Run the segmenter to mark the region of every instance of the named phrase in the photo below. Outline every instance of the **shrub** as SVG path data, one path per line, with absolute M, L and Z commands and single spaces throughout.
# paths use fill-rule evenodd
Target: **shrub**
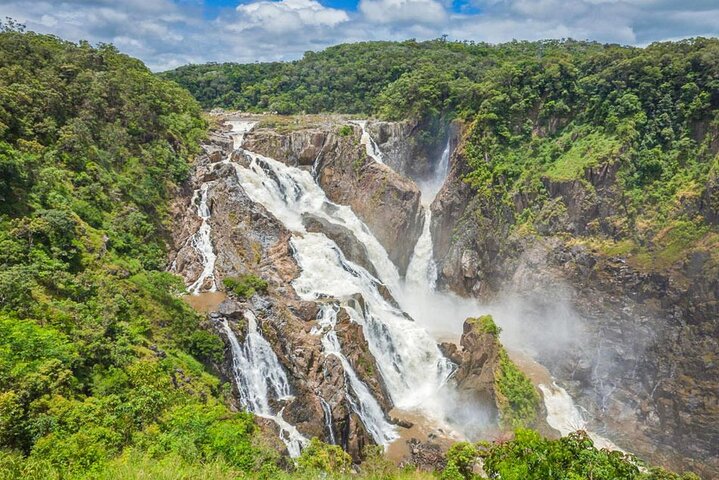
M 267 291 L 268 283 L 264 280 L 252 274 L 249 274 L 238 277 L 231 277 L 223 279 L 223 284 L 227 290 L 241 298 L 249 298 L 258 292 L 263 293 Z
M 338 132 L 340 136 L 346 137 L 352 135 L 353 131 L 352 127 L 348 125 L 344 125 L 340 127 Z
M 484 315 L 477 318 L 470 318 L 466 321 L 483 333 L 487 333 L 498 337 L 501 332 L 501 328 L 496 325 L 491 315 Z
M 443 480 L 456 480 L 454 479 L 468 480 L 472 478 L 473 474 L 473 468 L 479 457 L 477 448 L 474 444 L 467 442 L 457 442 L 451 446 L 446 455 L 447 461 L 447 465 L 440 478 Z
M 351 458 L 339 445 L 329 445 L 322 442 L 316 438 L 313 438 L 297 460 L 297 468 L 300 473 L 312 473 L 341 474 L 348 473 L 352 462 Z
M 531 381 L 511 360 L 503 347 L 500 352 L 499 370 L 495 376 L 495 383 L 500 409 L 501 421 L 504 426 L 516 428 L 529 426 L 535 421 L 540 398 Z

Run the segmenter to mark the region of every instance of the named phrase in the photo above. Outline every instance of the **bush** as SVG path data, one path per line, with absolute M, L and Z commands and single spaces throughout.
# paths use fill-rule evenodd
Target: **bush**
M 354 131 L 352 127 L 348 125 L 344 125 L 340 127 L 338 132 L 340 136 L 344 137 L 352 135 L 353 131 Z
M 540 398 L 531 380 L 511 361 L 503 347 L 500 353 L 499 371 L 495 374 L 495 382 L 500 410 L 501 422 L 506 427 L 518 428 L 530 426 L 536 419 Z
M 252 274 L 248 274 L 236 278 L 232 277 L 223 279 L 223 284 L 227 290 L 241 298 L 246 299 L 251 297 L 258 292 L 263 293 L 267 291 L 268 283 L 264 280 Z
M 466 321 L 483 333 L 487 333 L 498 337 L 501 332 L 501 328 L 496 325 L 491 315 L 484 315 L 477 318 L 470 318 Z
M 311 473 L 315 474 L 324 473 L 332 475 L 348 473 L 353 459 L 338 445 L 329 445 L 322 442 L 316 438 L 312 438 L 309 445 L 303 450 L 300 456 L 297 460 L 297 468 L 299 472 L 304 474 Z
M 443 480 L 456 480 L 454 479 L 468 480 L 472 478 L 474 466 L 479 458 L 477 448 L 474 444 L 467 442 L 457 442 L 451 446 L 446 455 L 447 465 L 440 478 Z

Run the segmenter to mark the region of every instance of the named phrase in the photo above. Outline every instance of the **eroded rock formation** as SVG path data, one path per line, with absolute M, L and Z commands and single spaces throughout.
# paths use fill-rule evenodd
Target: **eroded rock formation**
M 376 162 L 368 156 L 364 146 L 359 143 L 360 127 L 349 123 L 345 126 L 352 128 L 352 134 L 342 135 L 338 132 L 339 124 L 328 124 L 296 129 L 284 134 L 271 129 L 258 127 L 247 136 L 246 145 L 248 149 L 293 166 L 314 166 L 314 174 L 329 199 L 338 204 L 350 206 L 355 213 L 369 228 L 388 253 L 389 257 L 398 267 L 401 274 L 405 272 L 415 245 L 422 229 L 423 219 L 420 203 L 420 193 L 416 185 L 387 166 Z M 395 134 L 404 134 L 401 128 Z

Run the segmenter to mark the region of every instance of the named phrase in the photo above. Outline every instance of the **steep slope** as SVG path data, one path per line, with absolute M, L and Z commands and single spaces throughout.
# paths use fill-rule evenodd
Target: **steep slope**
M 44 35 L 7 31 L 0 33 L 0 313 L 0 478 L 79 478 L 101 470 L 124 450 L 134 449 L 138 463 L 151 450 L 156 459 L 172 457 L 178 470 L 187 464 L 218 460 L 248 471 L 267 458 L 254 441 L 255 425 L 250 415 L 230 411 L 221 397 L 220 381 L 202 365 L 222 358 L 223 343 L 202 328 L 203 319 L 177 297 L 183 286 L 179 278 L 165 272 L 168 204 L 178 183 L 184 181 L 207 125 L 196 102 L 183 90 L 156 77 L 138 61 L 121 54 L 110 46 L 77 45 Z M 178 462 L 179 444 L 187 455 Z M 222 445 L 235 444 L 231 452 Z

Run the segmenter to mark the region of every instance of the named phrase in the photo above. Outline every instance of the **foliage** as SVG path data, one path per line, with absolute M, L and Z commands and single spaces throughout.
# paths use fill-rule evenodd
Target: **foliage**
M 505 427 L 516 428 L 530 426 L 535 422 L 540 400 L 539 395 L 531 381 L 511 360 L 507 354 L 505 349 L 501 347 L 499 358 L 499 365 L 498 370 L 495 374 L 495 384 L 500 410 L 500 420 Z
M 344 125 L 339 128 L 338 132 L 340 136 L 347 136 L 352 135 L 353 131 L 352 127 L 349 125 Z
M 484 315 L 477 318 L 469 318 L 465 321 L 468 323 L 480 332 L 490 334 L 496 337 L 498 337 L 501 332 L 501 328 L 497 326 L 493 319 L 492 315 Z
M 264 280 L 252 274 L 247 274 L 236 278 L 230 277 L 223 279 L 223 284 L 227 290 L 242 298 L 249 298 L 259 291 L 261 293 L 266 291 L 268 287 L 268 283 Z
M 80 478 L 114 470 L 127 454 L 112 460 L 132 445 L 140 458 L 181 458 L 184 465 L 203 462 L 241 471 L 254 470 L 265 457 L 254 444 L 255 428 L 251 416 L 230 413 L 219 399 L 219 382 L 194 358 L 215 359 L 223 353 L 221 341 L 201 329 L 199 316 L 177 297 L 184 287 L 178 278 L 165 272 L 167 203 L 177 183 L 185 178 L 206 126 L 196 102 L 183 89 L 152 74 L 138 61 L 121 54 L 109 45 L 72 44 L 53 37 L 9 29 L 0 34 L 0 289 L 0 478 Z
M 618 479 L 627 480 L 694 479 L 694 474 L 677 475 L 658 469 L 643 471 L 641 462 L 632 456 L 618 451 L 598 450 L 585 432 L 579 431 L 557 440 L 549 440 L 530 430 L 517 430 L 513 441 L 496 444 L 483 444 L 479 454 L 483 461 L 484 469 L 490 478 L 501 478 L 505 480 L 560 480 L 573 479 L 613 480 Z
M 297 470 L 301 473 L 318 473 L 323 472 L 329 474 L 341 474 L 348 473 L 352 462 L 351 458 L 339 445 L 329 445 L 322 442 L 315 438 L 313 438 L 310 443 L 302 452 L 297 461 Z
M 470 480 L 473 476 L 474 467 L 478 459 L 478 453 L 477 448 L 474 444 L 467 442 L 457 442 L 451 446 L 446 455 L 447 465 L 439 477 L 443 480 Z
M 677 42 L 656 43 L 643 48 L 567 40 L 563 41 L 513 42 L 497 45 L 439 39 L 425 42 L 368 42 L 335 46 L 320 52 L 308 52 L 297 62 L 247 65 L 231 64 L 188 65 L 162 75 L 188 88 L 205 107 L 235 108 L 252 111 L 278 110 L 282 113 L 317 112 L 372 114 L 388 119 L 418 118 L 424 132 L 445 132 L 435 126 L 457 116 L 468 121 L 468 134 L 461 152 L 471 166 L 466 179 L 489 206 L 514 208 L 516 199 L 524 199 L 512 222 L 517 232 L 560 231 L 567 228 L 560 220 L 564 202 L 556 197 L 559 183 L 576 182 L 584 186 L 589 203 L 597 195 L 591 181 L 616 171 L 617 185 L 613 215 L 598 218 L 586 227 L 587 237 L 636 242 L 631 254 L 640 268 L 668 268 L 704 239 L 697 235 L 677 256 L 676 249 L 663 256 L 654 236 L 675 222 L 696 222 L 693 212 L 715 208 L 714 196 L 705 193 L 717 158 L 716 138 L 719 131 L 719 39 L 696 38 Z M 534 223 L 550 221 L 549 229 Z
M 490 70 L 506 57 L 528 59 L 548 55 L 557 50 L 583 55 L 587 52 L 601 51 L 608 48 L 599 44 L 573 41 L 513 42 L 502 45 L 468 42 L 448 42 L 443 39 L 424 42 L 410 40 L 403 42 L 364 42 L 334 46 L 320 52 L 306 52 L 301 60 L 289 63 L 188 65 L 162 74 L 164 78 L 172 79 L 190 91 L 206 109 L 217 107 L 259 112 L 274 111 L 282 114 L 332 112 L 369 114 L 378 113 L 387 118 L 397 119 L 409 116 L 428 117 L 448 112 L 460 113 L 474 109 L 477 101 L 477 83 L 482 81 Z

